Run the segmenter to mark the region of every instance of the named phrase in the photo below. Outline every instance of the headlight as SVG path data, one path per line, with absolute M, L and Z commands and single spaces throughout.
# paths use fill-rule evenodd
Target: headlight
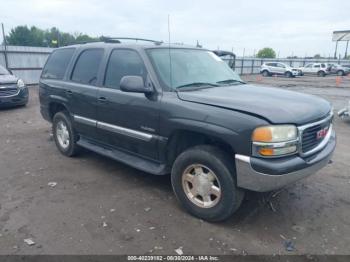
M 295 153 L 297 150 L 298 136 L 298 132 L 296 126 L 292 125 L 275 125 L 273 126 L 269 126 L 259 127 L 254 130 L 252 137 L 253 147 L 252 146 L 253 155 L 258 156 L 269 157 L 287 155 Z
M 19 79 L 17 82 L 17 86 L 19 89 L 23 89 L 25 86 L 25 85 L 22 79 Z

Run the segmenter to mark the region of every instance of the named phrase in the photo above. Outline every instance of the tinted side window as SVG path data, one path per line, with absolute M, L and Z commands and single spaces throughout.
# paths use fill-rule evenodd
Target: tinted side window
M 103 49 L 90 49 L 83 51 L 80 55 L 75 65 L 74 70 L 72 74 L 71 80 L 77 82 L 84 84 L 95 85 L 97 78 L 99 68 L 103 55 Z
M 74 48 L 70 48 L 66 49 L 62 49 L 54 51 L 50 56 L 44 68 L 41 76 L 42 78 L 55 79 L 63 79 L 64 75 L 75 50 Z
M 314 65 L 314 68 L 320 68 L 320 65 Z
M 137 52 L 132 50 L 120 49 L 113 50 L 109 59 L 106 72 L 104 86 L 112 88 L 119 89 L 120 83 L 121 78 L 126 75 L 141 76 L 145 79 L 147 73 L 143 62 L 141 58 Z

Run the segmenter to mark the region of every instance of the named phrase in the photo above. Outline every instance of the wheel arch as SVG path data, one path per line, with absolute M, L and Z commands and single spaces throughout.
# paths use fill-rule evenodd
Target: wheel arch
M 64 103 L 57 101 L 53 101 L 49 103 L 49 116 L 51 120 L 52 121 L 55 114 L 62 111 L 68 111 L 67 107 Z
M 173 131 L 169 138 L 167 143 L 165 152 L 166 152 L 165 160 L 169 166 L 171 166 L 179 154 L 180 154 L 187 149 L 199 145 L 212 145 L 217 147 L 221 149 L 234 157 L 235 151 L 234 147 L 216 134 L 209 134 L 205 132 L 201 132 L 187 129 L 179 129 L 174 131 Z

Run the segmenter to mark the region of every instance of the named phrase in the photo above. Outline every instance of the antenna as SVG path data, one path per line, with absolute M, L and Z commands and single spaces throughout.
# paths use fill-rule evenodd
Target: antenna
M 171 52 L 170 43 L 171 39 L 170 34 L 170 14 L 168 14 L 168 43 L 169 59 L 169 67 L 170 73 L 169 71 L 170 82 L 170 86 L 171 90 L 173 88 L 172 77 L 172 65 Z

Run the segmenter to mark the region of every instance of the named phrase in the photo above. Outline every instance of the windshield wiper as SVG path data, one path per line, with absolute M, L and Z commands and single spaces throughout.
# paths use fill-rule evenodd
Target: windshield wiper
M 224 80 L 216 82 L 218 84 L 225 84 L 238 83 L 245 84 L 245 82 L 239 80 L 233 79 L 228 79 Z
M 179 89 L 185 87 L 197 87 L 208 86 L 212 86 L 216 87 L 220 85 L 217 84 L 204 82 L 192 82 L 194 83 L 190 83 L 182 85 L 176 87 L 176 89 Z

